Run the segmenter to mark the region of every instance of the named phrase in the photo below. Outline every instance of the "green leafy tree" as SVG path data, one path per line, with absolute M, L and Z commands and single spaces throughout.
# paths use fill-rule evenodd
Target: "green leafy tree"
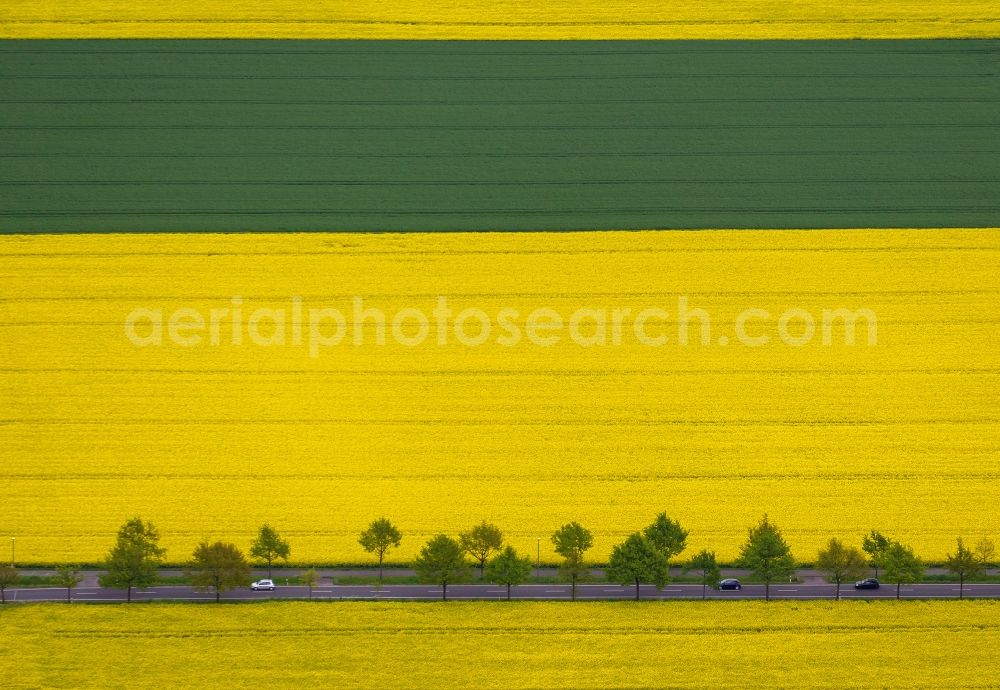
M 703 589 L 703 599 L 706 599 L 707 589 L 710 583 L 713 588 L 717 588 L 721 575 L 714 551 L 710 551 L 706 549 L 694 555 L 688 563 L 685 569 L 686 572 L 697 571 L 701 573 Z
M 982 565 L 984 572 L 993 565 L 996 555 L 996 548 L 995 544 L 991 539 L 984 537 L 978 541 L 975 547 L 976 557 Z
M 759 524 L 749 530 L 747 542 L 741 548 L 739 563 L 752 571 L 753 575 L 764 581 L 765 587 L 765 599 L 769 601 L 769 588 L 771 583 L 779 579 L 789 578 L 795 571 L 795 562 L 789 547 L 778 528 L 770 522 L 766 513 Z
M 562 526 L 552 535 L 551 539 L 556 553 L 563 557 L 564 561 L 560 566 L 560 575 L 571 582 L 571 598 L 575 601 L 577 583 L 578 579 L 589 574 L 589 568 L 584 560 L 584 553 L 591 548 L 593 543 L 592 533 L 577 522 L 573 521 Z
M 860 550 L 855 547 L 847 547 L 836 537 L 830 539 L 826 546 L 820 550 L 817 557 L 816 568 L 825 574 L 828 582 L 835 583 L 836 587 L 835 599 L 840 600 L 841 585 L 845 581 L 858 579 L 864 576 L 867 570 L 867 564 L 864 556 Z
M 868 535 L 864 536 L 862 543 L 862 549 L 869 557 L 870 564 L 874 569 L 874 574 L 876 578 L 878 577 L 879 567 L 881 567 L 885 558 L 886 552 L 890 544 L 890 540 L 885 536 L 876 530 L 872 530 Z
M 308 587 L 309 595 L 309 599 L 312 599 L 313 589 L 319 581 L 319 576 L 317 570 L 314 568 L 310 568 L 302 573 L 301 577 L 302 583 Z
M 290 544 L 281 538 L 277 531 L 266 523 L 259 528 L 258 536 L 251 546 L 250 554 L 253 558 L 266 562 L 268 571 L 268 578 L 272 578 L 272 563 L 279 558 L 287 562 L 290 555 Z
M 57 568 L 54 578 L 55 583 L 62 587 L 65 587 L 67 591 L 67 601 L 69 604 L 72 600 L 72 590 L 78 586 L 83 581 L 84 577 L 78 570 L 76 566 L 70 565 L 64 565 Z
M 199 592 L 211 589 L 215 592 L 216 602 L 220 601 L 221 594 L 236 588 L 248 586 L 251 580 L 251 566 L 240 549 L 233 544 L 219 541 L 210 544 L 204 540 L 195 549 L 189 575 L 192 583 Z
M 20 578 L 18 571 L 12 566 L 4 565 L 0 567 L 0 603 L 5 603 L 5 593 L 6 589 L 16 584 Z
M 484 578 L 486 562 L 493 553 L 499 552 L 503 545 L 503 535 L 501 530 L 495 525 L 483 521 L 469 530 L 459 535 L 459 542 L 464 552 L 469 554 L 476 562 L 480 569 L 480 577 Z
M 946 554 L 945 568 L 950 572 L 958 576 L 960 581 L 960 600 L 964 597 L 964 581 L 982 574 L 985 570 L 983 564 L 972 549 L 965 546 L 962 538 L 958 536 L 955 554 Z
M 378 585 L 380 589 L 383 581 L 383 564 L 385 555 L 390 548 L 398 548 L 401 543 L 402 535 L 398 528 L 386 518 L 380 518 L 371 522 L 368 528 L 361 533 L 358 541 L 366 552 L 376 554 L 378 558 L 379 572 Z
M 159 546 L 159 532 L 151 522 L 145 522 L 137 517 L 128 521 L 120 528 L 115 543 L 104 562 L 106 573 L 99 577 L 99 582 L 102 587 L 127 588 L 127 601 L 131 601 L 131 590 L 136 587 L 148 587 L 156 582 L 158 570 L 166 550 Z
M 679 522 L 668 517 L 665 512 L 657 515 L 653 523 L 646 527 L 643 532 L 644 536 L 661 552 L 668 561 L 683 552 L 686 547 L 686 540 L 688 536 L 688 531 L 682 528 Z
M 606 574 L 608 579 L 625 585 L 634 583 L 636 601 L 640 599 L 640 583 L 645 582 L 654 584 L 657 589 L 662 589 L 667 581 L 667 558 L 647 537 L 639 533 L 633 533 L 622 543 L 614 546 L 609 561 L 609 566 Z
M 527 581 L 532 569 L 532 562 L 530 556 L 521 556 L 512 546 L 508 546 L 487 563 L 485 570 L 485 578 L 490 582 L 506 586 L 508 601 L 511 597 L 511 588 Z
M 902 585 L 918 582 L 922 577 L 925 570 L 922 562 L 915 554 L 912 548 L 898 542 L 890 540 L 889 545 L 886 549 L 883 562 L 884 576 L 888 582 L 896 584 L 897 588 L 896 595 L 899 600 Z
M 421 582 L 434 584 L 442 586 L 442 599 L 447 600 L 447 585 L 463 581 L 468 575 L 468 567 L 464 559 L 464 553 L 458 541 L 442 534 L 432 537 L 421 550 L 414 563 L 414 567 Z

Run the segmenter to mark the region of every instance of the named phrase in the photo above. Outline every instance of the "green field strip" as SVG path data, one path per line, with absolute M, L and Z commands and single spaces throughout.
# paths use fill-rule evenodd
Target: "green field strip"
M 199 231 L 403 231 L 687 228 L 1000 227 L 1000 41 L 988 40 L 760 41 L 410 41 L 42 40 L 0 42 L 0 231 L 9 233 Z

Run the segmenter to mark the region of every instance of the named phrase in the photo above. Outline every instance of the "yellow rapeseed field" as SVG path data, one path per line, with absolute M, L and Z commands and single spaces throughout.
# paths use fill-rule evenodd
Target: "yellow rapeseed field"
M 309 2 L 250 0 L 234 3 L 209 3 L 185 0 L 166 3 L 155 0 L 6 0 L 0 8 L 0 38 L 187 38 L 404 39 L 749 39 L 906 38 L 978 38 L 998 36 L 1000 16 L 995 3 L 984 0 L 844 0 L 840 2 L 761 0 L 732 0 L 728 2 L 628 0 L 605 2 L 593 0 L 507 0 L 464 0 L 395 2 L 324 0 Z
M 105 553 L 119 524 L 137 514 L 160 526 L 170 562 L 183 562 L 201 538 L 225 537 L 247 546 L 258 524 L 269 520 L 292 541 L 293 562 L 363 562 L 356 535 L 371 519 L 386 514 L 406 533 L 390 560 L 405 561 L 435 532 L 455 533 L 485 518 L 497 522 L 518 549 L 555 561 L 547 536 L 561 523 L 577 519 L 595 532 L 594 560 L 604 560 L 614 543 L 664 509 L 691 530 L 690 548 L 713 547 L 724 560 L 734 557 L 748 527 L 767 510 L 805 561 L 833 534 L 854 542 L 874 527 L 913 544 L 924 557 L 941 559 L 956 538 L 1000 537 L 998 384 L 1000 380 L 1000 234 L 992 230 L 861 230 L 442 234 L 0 236 L 0 535 L 17 535 L 19 561 L 94 561 Z M 450 330 L 441 346 L 433 322 L 427 343 L 375 345 L 375 320 L 340 344 L 310 349 L 308 332 L 299 344 L 287 323 L 285 344 L 254 345 L 246 321 L 261 306 L 292 313 L 294 296 L 304 309 L 338 309 L 352 320 L 353 296 L 390 317 L 406 307 L 431 313 L 443 295 L 450 309 L 518 310 L 512 323 L 523 330 L 527 313 L 549 307 L 565 318 L 580 308 L 633 310 L 622 323 L 622 343 L 584 347 L 564 336 L 558 344 L 501 346 L 495 333 L 478 348 L 461 344 Z M 139 347 L 126 338 L 125 317 L 138 308 L 161 311 L 231 309 L 240 298 L 242 344 L 233 344 L 231 313 L 219 321 L 218 344 L 178 345 L 170 341 Z M 791 346 L 778 340 L 775 319 L 790 308 L 816 315 L 836 308 L 869 309 L 877 316 L 877 344 L 868 346 L 862 321 L 853 347 L 836 328 L 832 345 Z M 647 330 L 673 336 L 664 347 L 641 345 L 632 334 L 636 313 L 655 306 L 670 314 Z M 710 315 L 710 344 L 701 345 L 701 320 L 692 321 L 688 346 L 677 343 L 679 298 Z M 772 313 L 749 330 L 773 338 L 765 347 L 737 343 L 734 318 L 748 307 Z M 152 321 L 139 321 L 137 335 L 152 335 Z M 259 330 L 274 334 L 273 321 L 262 321 Z
M 79 688 L 246 687 L 428 688 L 781 687 L 808 688 L 963 688 L 995 686 L 996 647 L 1000 642 L 1000 602 L 773 602 L 681 603 L 677 602 L 555 603 L 274 603 L 246 605 L 19 606 L 0 610 L 0 634 L 14 653 L 0 654 L 0 675 L 6 688 L 69 687 Z

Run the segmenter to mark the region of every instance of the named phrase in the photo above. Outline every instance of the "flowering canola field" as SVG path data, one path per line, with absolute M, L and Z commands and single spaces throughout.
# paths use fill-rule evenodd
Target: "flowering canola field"
M 794 3 L 767 0 L 709 3 L 684 0 L 667 4 L 650 0 L 550 0 L 542 4 L 531 0 L 440 0 L 430 3 L 411 0 L 400 2 L 317 0 L 305 6 L 300 2 L 249 0 L 230 6 L 184 0 L 168 3 L 145 0 L 7 0 L 0 16 L 0 38 L 190 38 L 213 37 L 240 38 L 351 39 L 682 39 L 686 38 L 741 39 L 928 38 L 995 37 L 1000 19 L 993 3 L 982 0 L 941 0 L 932 4 L 922 0 L 845 0 L 835 3 L 808 0 Z
M 15 536 L 21 562 L 95 561 L 105 553 L 119 524 L 137 514 L 160 526 L 170 562 L 183 562 L 202 538 L 227 538 L 247 546 L 258 524 L 268 520 L 292 541 L 293 563 L 366 562 L 355 536 L 371 519 L 386 514 L 404 531 L 403 545 L 389 559 L 406 562 L 432 533 L 455 533 L 485 518 L 500 524 L 513 545 L 553 563 L 548 536 L 559 524 L 576 519 L 595 531 L 594 560 L 603 561 L 614 543 L 664 509 L 691 530 L 690 548 L 709 547 L 733 559 L 748 527 L 766 510 L 784 530 L 796 555 L 808 561 L 832 534 L 854 542 L 872 527 L 912 543 L 925 558 L 941 559 L 960 533 L 969 539 L 1000 534 L 998 461 L 1000 235 L 990 230 L 757 231 L 481 234 L 472 242 L 462 234 L 7 236 L 0 238 L 0 530 Z M 533 309 L 549 308 L 566 317 L 579 308 L 633 310 L 622 322 L 622 344 L 581 346 L 564 335 L 555 345 L 461 344 L 451 331 L 417 346 L 376 345 L 374 320 L 359 330 L 361 346 L 350 339 L 310 353 L 308 337 L 267 345 L 233 341 L 230 318 L 222 317 L 218 344 L 137 346 L 126 337 L 125 319 L 136 308 L 161 311 L 231 309 L 238 295 L 245 320 L 256 309 L 331 308 L 350 315 L 354 297 L 390 316 L 407 307 L 431 313 L 443 295 L 452 309 L 516 310 L 518 328 Z M 778 339 L 774 318 L 792 308 L 817 315 L 836 308 L 869 309 L 877 316 L 877 344 L 867 345 L 862 325 L 852 347 L 835 328 L 832 344 L 787 345 Z M 642 345 L 631 334 L 637 312 L 654 306 L 669 313 L 648 331 L 673 336 L 665 346 Z M 711 316 L 709 343 L 700 343 L 700 321 L 693 321 L 689 345 L 678 343 L 678 297 Z M 753 322 L 753 334 L 770 334 L 769 344 L 753 348 L 734 339 L 736 315 L 748 308 L 767 310 L 773 319 Z
M 836 687 L 841 688 L 984 687 L 996 680 L 990 674 L 1000 636 L 1000 603 L 968 602 L 821 602 L 641 603 L 459 603 L 419 605 L 389 602 L 336 604 L 280 603 L 240 606 L 185 606 L 154 604 L 138 606 L 22 606 L 0 611 L 2 637 L 17 645 L 18 653 L 0 656 L 0 672 L 8 688 L 51 687 L 301 687 L 318 684 L 329 687 L 597 688 L 602 687 Z M 259 653 L 263 639 L 268 653 Z

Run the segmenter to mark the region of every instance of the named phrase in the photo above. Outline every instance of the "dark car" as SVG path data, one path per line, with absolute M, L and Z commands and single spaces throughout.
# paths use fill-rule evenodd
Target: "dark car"
M 734 578 L 729 578 L 719 581 L 719 590 L 734 590 L 738 591 L 741 590 L 741 584 L 739 580 Z
M 863 580 L 857 581 L 854 586 L 856 590 L 871 589 L 876 590 L 880 588 L 880 583 L 878 579 L 874 578 L 868 578 Z

